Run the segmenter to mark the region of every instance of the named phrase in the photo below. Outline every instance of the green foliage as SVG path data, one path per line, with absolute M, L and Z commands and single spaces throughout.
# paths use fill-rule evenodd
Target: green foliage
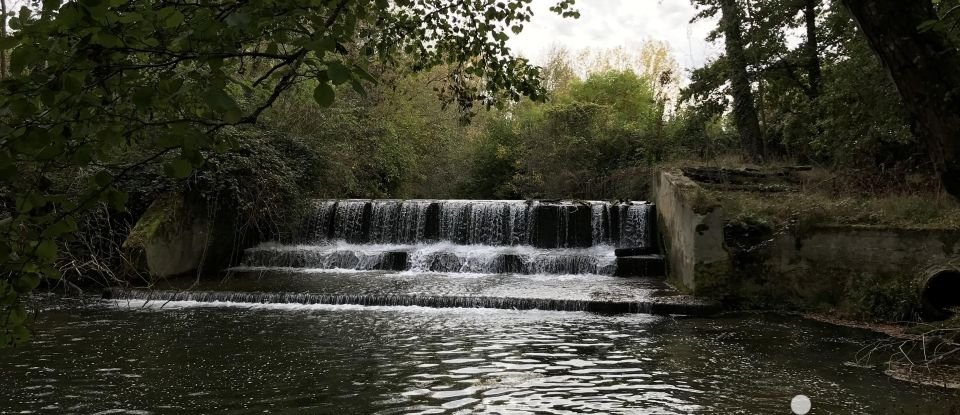
M 643 193 L 643 186 L 637 186 L 631 181 L 628 186 L 617 186 L 632 174 L 620 174 L 665 159 L 669 147 L 664 130 L 658 128 L 661 122 L 652 82 L 629 70 L 610 69 L 592 73 L 584 79 L 569 80 L 554 90 L 547 104 L 523 103 L 501 113 L 482 126 L 482 131 L 471 144 L 471 175 L 462 187 L 466 196 L 482 198 L 497 197 L 595 198 L 637 198 Z
M 844 6 L 838 1 L 815 1 L 817 48 L 816 62 L 812 61 L 805 42 L 791 46 L 787 34 L 791 31 L 808 31 L 803 13 L 806 1 L 766 1 L 746 0 L 738 3 L 748 11 L 742 29 L 748 63 L 766 148 L 771 157 L 798 161 L 802 163 L 816 162 L 842 169 L 862 169 L 870 174 L 903 164 L 914 165 L 925 164 L 925 157 L 914 157 L 924 150 L 911 133 L 896 89 Z M 724 55 L 693 72 L 690 83 L 683 91 L 682 98 L 691 104 L 689 108 L 690 120 L 698 124 L 724 115 L 729 106 L 728 61 Z M 704 18 L 717 13 L 716 0 L 698 0 Z M 822 79 L 813 79 L 813 73 L 819 73 Z
M 423 70 L 450 63 L 456 69 L 440 96 L 447 102 L 469 111 L 477 101 L 488 107 L 501 104 L 503 98 L 543 97 L 538 68 L 510 54 L 505 41 L 533 15 L 528 0 L 461 2 L 434 0 L 363 1 L 285 0 L 178 3 L 87 0 L 64 1 L 47 1 L 24 8 L 9 23 L 13 32 L 0 46 L 9 53 L 9 71 L 0 82 L 0 183 L 5 204 L 0 229 L 0 346 L 12 345 L 26 337 L 19 297 L 36 287 L 41 278 L 57 278 L 55 242 L 76 230 L 75 216 L 105 202 L 122 209 L 127 198 L 117 185 L 132 172 L 162 159 L 167 175 L 187 179 L 210 151 L 221 151 L 237 144 L 228 134 L 217 134 L 232 125 L 253 123 L 289 89 L 312 82 L 314 100 L 321 106 L 330 106 L 345 84 L 360 95 L 376 81 L 367 68 L 375 64 L 394 66 L 405 64 Z M 86 181 L 68 193 L 49 187 L 53 176 L 78 178 Z M 556 4 L 553 11 L 576 18 L 570 0 Z M 126 157 L 148 151 L 136 161 Z
M 640 128 L 649 128 L 655 123 L 657 115 L 653 87 L 651 80 L 643 79 L 631 70 L 612 70 L 593 74 L 582 81 L 572 82 L 569 87 L 569 98 L 576 102 L 587 102 L 610 108 L 620 124 L 633 124 Z M 565 97 L 558 97 L 559 101 Z
M 484 134 L 481 138 L 472 142 L 469 152 L 472 164 L 467 176 L 462 185 L 464 192 L 474 197 L 505 199 L 513 199 L 523 196 L 518 188 L 518 184 L 513 181 L 518 174 L 521 166 L 521 159 L 525 154 L 521 137 L 517 134 L 511 121 L 503 118 L 497 118 L 489 121 L 483 126 Z
M 773 197 L 768 194 L 743 192 L 711 192 L 713 197 L 720 200 L 725 214 L 731 217 L 749 217 L 760 218 L 778 229 L 824 225 L 856 225 L 889 227 L 905 229 L 960 229 L 960 203 L 946 198 L 936 199 L 926 196 L 899 196 L 895 195 L 875 196 L 852 195 L 845 191 L 841 194 L 831 193 L 823 189 L 811 188 L 804 192 L 786 192 Z
M 311 104 L 309 87 L 295 89 L 278 101 L 277 105 L 265 113 L 264 123 L 276 130 L 303 137 L 317 154 L 323 171 L 312 178 L 317 183 L 315 195 L 322 197 L 453 197 L 454 184 L 460 175 L 458 160 L 463 149 L 462 142 L 469 128 L 461 123 L 461 113 L 454 108 L 443 108 L 437 103 L 435 91 L 428 81 L 444 77 L 448 73 L 442 67 L 419 73 L 390 70 L 376 70 L 382 81 L 363 95 L 351 90 L 340 91 L 337 102 L 330 108 L 321 110 Z
M 320 160 L 315 146 L 306 139 L 273 131 L 251 128 L 226 128 L 221 133 L 226 139 L 238 143 L 228 151 L 208 154 L 204 163 L 186 184 L 187 194 L 196 194 L 219 220 L 226 218 L 240 226 L 252 228 L 257 234 L 271 237 L 288 230 L 305 200 L 303 195 L 317 193 L 316 182 L 312 178 L 322 175 Z
M 900 278 L 887 281 L 863 281 L 868 278 L 855 278 L 856 283 L 850 288 L 848 294 L 850 303 L 848 306 L 855 315 L 860 318 L 889 321 L 911 321 L 916 320 L 916 314 L 920 308 L 919 288 L 908 279 Z

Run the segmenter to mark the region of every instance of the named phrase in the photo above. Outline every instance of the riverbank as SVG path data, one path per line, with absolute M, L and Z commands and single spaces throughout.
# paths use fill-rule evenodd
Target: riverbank
M 960 389 L 960 317 L 954 317 L 948 320 L 934 323 L 897 323 L 869 322 L 841 318 L 833 315 L 818 313 L 802 313 L 803 318 L 843 327 L 867 330 L 881 334 L 887 337 L 865 347 L 857 353 L 856 363 L 871 366 L 877 364 L 869 362 L 878 355 L 886 361 L 878 363 L 887 368 L 883 371 L 893 378 L 922 385 L 951 389 Z

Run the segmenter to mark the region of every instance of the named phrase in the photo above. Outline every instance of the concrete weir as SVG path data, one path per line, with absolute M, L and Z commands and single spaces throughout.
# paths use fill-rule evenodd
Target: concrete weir
M 626 277 L 663 275 L 662 259 L 656 246 L 654 205 L 644 202 L 481 200 L 316 200 L 313 213 L 307 217 L 298 240 L 292 244 L 264 244 L 246 251 L 244 266 L 398 271 L 544 274 L 581 274 L 614 275 Z
M 227 281 L 197 285 L 193 279 L 182 284 L 168 278 L 169 291 L 110 291 L 110 298 L 173 301 L 380 305 L 414 305 L 430 307 L 469 307 L 579 311 L 702 315 L 716 310 L 714 304 L 680 295 L 663 281 L 665 267 L 656 242 L 655 206 L 645 202 L 456 200 L 316 200 L 298 235 L 292 241 L 263 243 L 244 252 L 242 264 L 229 270 Z
M 654 210 L 652 204 L 644 202 L 563 201 L 511 200 L 317 200 L 303 227 L 302 241 L 310 243 L 338 240 L 358 244 L 385 244 L 424 243 L 441 241 L 467 245 L 527 245 L 538 248 L 581 248 L 602 245 L 618 247 L 646 247 L 653 242 Z

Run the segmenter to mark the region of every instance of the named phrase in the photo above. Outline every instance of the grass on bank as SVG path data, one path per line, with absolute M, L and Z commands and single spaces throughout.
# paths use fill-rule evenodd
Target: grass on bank
M 697 197 L 703 203 L 719 203 L 728 218 L 761 220 L 774 226 L 783 225 L 815 226 L 820 225 L 849 225 L 887 227 L 909 229 L 960 229 L 960 202 L 941 190 L 935 177 L 915 172 L 892 170 L 881 174 L 851 170 L 832 171 L 824 168 L 814 168 L 809 171 L 795 173 L 799 181 L 791 191 L 765 192 L 719 189 L 704 185 Z M 759 166 L 745 164 L 732 157 L 715 159 L 708 163 L 672 163 L 665 169 L 678 170 L 682 167 L 706 167 L 736 169 L 779 170 L 792 165 L 783 163 Z
M 732 218 L 749 218 L 770 220 L 772 225 L 796 224 L 802 226 L 827 225 L 852 225 L 915 229 L 960 229 L 960 203 L 946 198 L 938 198 L 927 195 L 891 195 L 867 197 L 863 196 L 840 196 L 807 191 L 770 194 L 706 190 L 714 198 L 720 201 L 721 208 Z

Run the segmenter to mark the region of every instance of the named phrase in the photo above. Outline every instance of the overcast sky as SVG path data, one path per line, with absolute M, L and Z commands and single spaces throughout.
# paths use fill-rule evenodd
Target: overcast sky
M 547 9 L 558 0 L 534 0 L 534 18 L 525 27 L 522 33 L 510 40 L 510 46 L 517 52 L 539 64 L 543 63 L 546 54 L 554 44 L 575 51 L 590 48 L 606 49 L 621 46 L 628 48 L 637 47 L 646 39 L 666 41 L 671 47 L 678 62 L 683 69 L 688 70 L 702 66 L 707 61 L 720 53 L 722 46 L 705 41 L 706 36 L 715 25 L 713 21 L 690 22 L 697 11 L 688 0 L 577 0 L 576 7 L 581 13 L 580 19 L 563 19 Z

